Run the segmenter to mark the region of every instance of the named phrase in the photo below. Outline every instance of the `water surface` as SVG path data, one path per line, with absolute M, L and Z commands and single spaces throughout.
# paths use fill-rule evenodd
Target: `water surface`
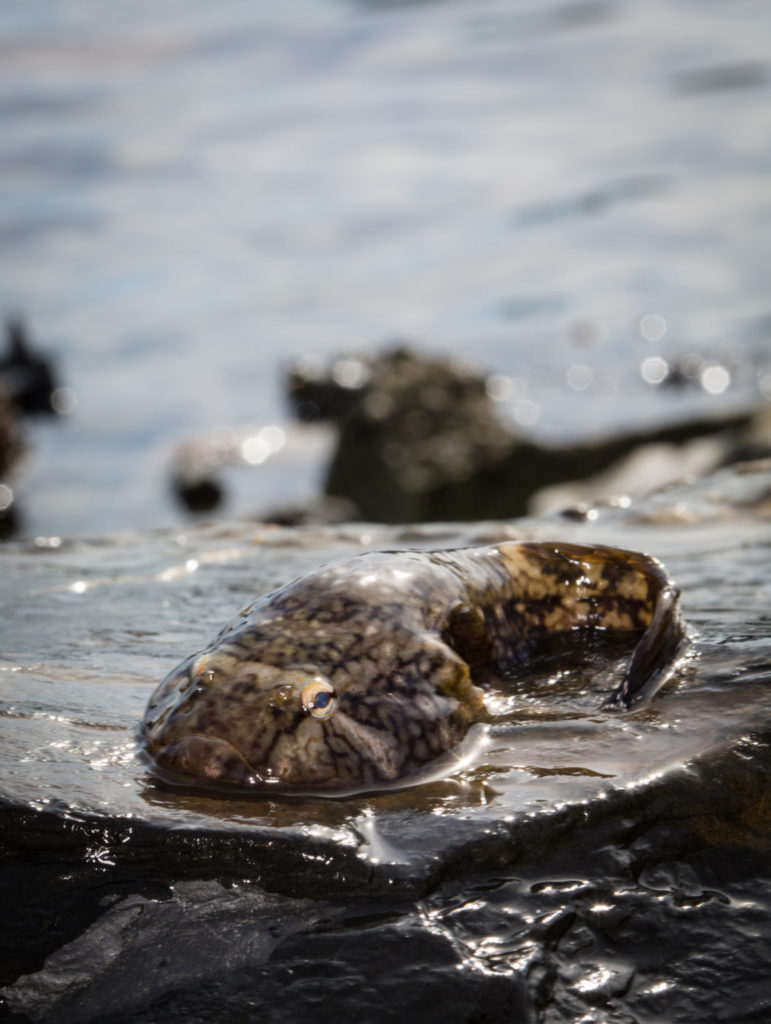
M 218 4 L 105 0 L 97 18 L 90 4 L 7 3 L 0 18 L 0 119 L 4 138 L 0 203 L 0 312 L 22 311 L 41 342 L 58 353 L 64 379 L 78 403 L 64 428 L 34 430 L 35 454 L 21 483 L 27 533 L 91 533 L 180 522 L 166 484 L 166 468 L 178 442 L 223 424 L 284 422 L 279 373 L 287 357 L 330 354 L 404 334 L 434 351 L 464 354 L 512 380 L 501 408 L 523 430 L 560 441 L 757 401 L 771 394 L 767 269 L 770 258 L 768 5 L 749 0 L 726 5 L 674 0 L 534 4 L 528 0 L 401 4 L 305 0 Z M 312 493 L 320 470 L 301 452 L 230 481 L 232 514 Z M 693 354 L 728 371 L 679 392 L 644 383 L 644 361 Z

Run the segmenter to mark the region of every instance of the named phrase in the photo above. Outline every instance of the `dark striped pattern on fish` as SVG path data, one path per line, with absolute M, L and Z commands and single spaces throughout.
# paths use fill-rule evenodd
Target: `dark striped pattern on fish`
M 141 728 L 148 750 L 158 765 L 172 771 L 245 786 L 338 787 L 392 781 L 410 773 L 457 744 L 484 709 L 484 687 L 511 675 L 534 655 L 545 638 L 570 631 L 627 631 L 638 635 L 629 666 L 605 707 L 621 710 L 651 697 L 668 677 L 685 642 L 678 606 L 678 592 L 659 562 L 642 554 L 605 547 L 543 542 L 506 542 L 495 546 L 442 551 L 373 552 L 331 562 L 262 599 L 227 626 L 207 649 L 187 659 L 162 682 L 151 698 Z

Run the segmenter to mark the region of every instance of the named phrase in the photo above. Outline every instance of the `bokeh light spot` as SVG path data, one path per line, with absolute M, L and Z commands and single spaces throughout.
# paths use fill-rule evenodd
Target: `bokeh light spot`
M 589 367 L 584 364 L 574 364 L 569 367 L 566 373 L 566 379 L 569 387 L 574 390 L 578 391 L 585 390 L 593 383 L 594 377 L 594 371 Z
M 647 341 L 654 342 L 661 340 L 667 332 L 667 323 L 663 316 L 656 314 L 646 314 L 640 319 L 639 326 L 639 332 L 642 338 Z
M 656 385 L 660 384 L 668 375 L 669 369 L 667 362 L 662 358 L 658 356 L 652 356 L 645 359 L 641 364 L 640 371 L 644 381 L 649 384 Z
M 703 389 L 710 394 L 721 394 L 729 387 L 731 380 L 731 375 L 727 368 L 719 364 L 712 364 L 707 366 L 702 370 L 700 379 Z
M 54 411 L 61 415 L 66 415 L 72 412 L 75 408 L 77 402 L 75 393 L 70 389 L 65 387 L 55 388 L 51 396 L 51 405 Z

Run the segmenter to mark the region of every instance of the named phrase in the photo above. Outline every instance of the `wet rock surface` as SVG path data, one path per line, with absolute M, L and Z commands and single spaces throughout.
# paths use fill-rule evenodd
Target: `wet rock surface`
M 233 525 L 104 540 L 6 545 L 0 554 L 7 606 L 0 672 L 2 779 L 0 883 L 8 920 L 1 946 L 3 1013 L 17 1021 L 198 1020 L 256 1014 L 270 1020 L 327 1020 L 333 1012 L 369 1020 L 532 1021 L 766 1020 L 771 1009 L 765 983 L 771 953 L 768 788 L 771 765 L 771 640 L 767 608 L 771 465 L 763 462 L 723 471 L 692 486 L 673 487 L 627 509 L 601 508 L 582 520 L 546 519 L 470 526 L 279 528 Z M 683 589 L 683 613 L 696 634 L 695 654 L 649 708 L 614 716 L 597 708 L 624 654 L 609 647 L 555 654 L 494 691 L 492 728 L 464 760 L 403 789 L 334 798 L 252 798 L 172 785 L 152 775 L 137 744 L 136 725 L 157 679 L 251 599 L 328 558 L 369 547 L 442 546 L 536 536 L 625 545 L 661 556 Z

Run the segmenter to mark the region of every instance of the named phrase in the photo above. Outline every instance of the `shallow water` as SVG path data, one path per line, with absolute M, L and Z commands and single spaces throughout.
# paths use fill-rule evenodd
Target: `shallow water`
M 501 408 L 524 431 L 561 441 L 753 402 L 770 395 L 768 274 L 769 244 L 769 5 L 752 0 L 723 5 L 681 1 L 536 3 L 531 0 L 401 4 L 310 0 L 259 3 L 103 0 L 98 19 L 89 3 L 5 3 L 0 20 L 0 172 L 0 312 L 21 311 L 42 344 L 58 353 L 62 377 L 78 401 L 66 423 L 38 425 L 31 435 L 35 452 L 18 484 L 28 534 L 98 533 L 181 522 L 167 486 L 167 469 L 177 443 L 223 424 L 284 422 L 279 372 L 288 357 L 323 355 L 404 334 L 435 351 L 465 354 L 508 379 Z M 319 460 L 300 443 L 252 472 L 232 474 L 229 515 L 312 494 Z M 640 369 L 648 358 L 671 359 L 690 352 L 729 370 L 682 392 L 644 384 Z
M 2 948 L 8 1004 L 38 1020 L 95 1021 L 109 1009 L 119 1020 L 206 1019 L 215 1006 L 270 1008 L 270 1020 L 328 1020 L 329 1004 L 381 1021 L 406 1005 L 429 1020 L 574 1020 L 583 1013 L 603 1022 L 703 1019 L 760 1021 L 770 1008 L 761 982 L 770 952 L 767 783 L 771 760 L 771 640 L 768 579 L 771 466 L 767 463 L 666 491 L 627 509 L 605 508 L 583 523 L 549 520 L 401 530 L 366 526 L 298 531 L 236 524 L 58 544 L 14 544 L 0 550 L 6 606 L 0 669 L 4 892 L 18 924 Z M 471 744 L 466 762 L 401 790 L 333 798 L 244 797 L 171 786 L 155 777 L 139 754 L 135 729 L 156 681 L 250 600 L 327 558 L 365 548 L 482 543 L 509 536 L 543 536 L 645 549 L 663 559 L 683 590 L 683 612 L 694 633 L 693 653 L 650 706 L 624 715 L 597 710 L 622 652 L 605 648 L 545 662 L 491 699 L 492 727 L 484 742 Z M 211 930 L 217 935 L 208 965 L 191 968 L 191 957 Z M 272 999 L 291 980 L 292 1006 L 276 1011 Z M 45 935 L 36 925 L 40 914 L 54 915 Z

